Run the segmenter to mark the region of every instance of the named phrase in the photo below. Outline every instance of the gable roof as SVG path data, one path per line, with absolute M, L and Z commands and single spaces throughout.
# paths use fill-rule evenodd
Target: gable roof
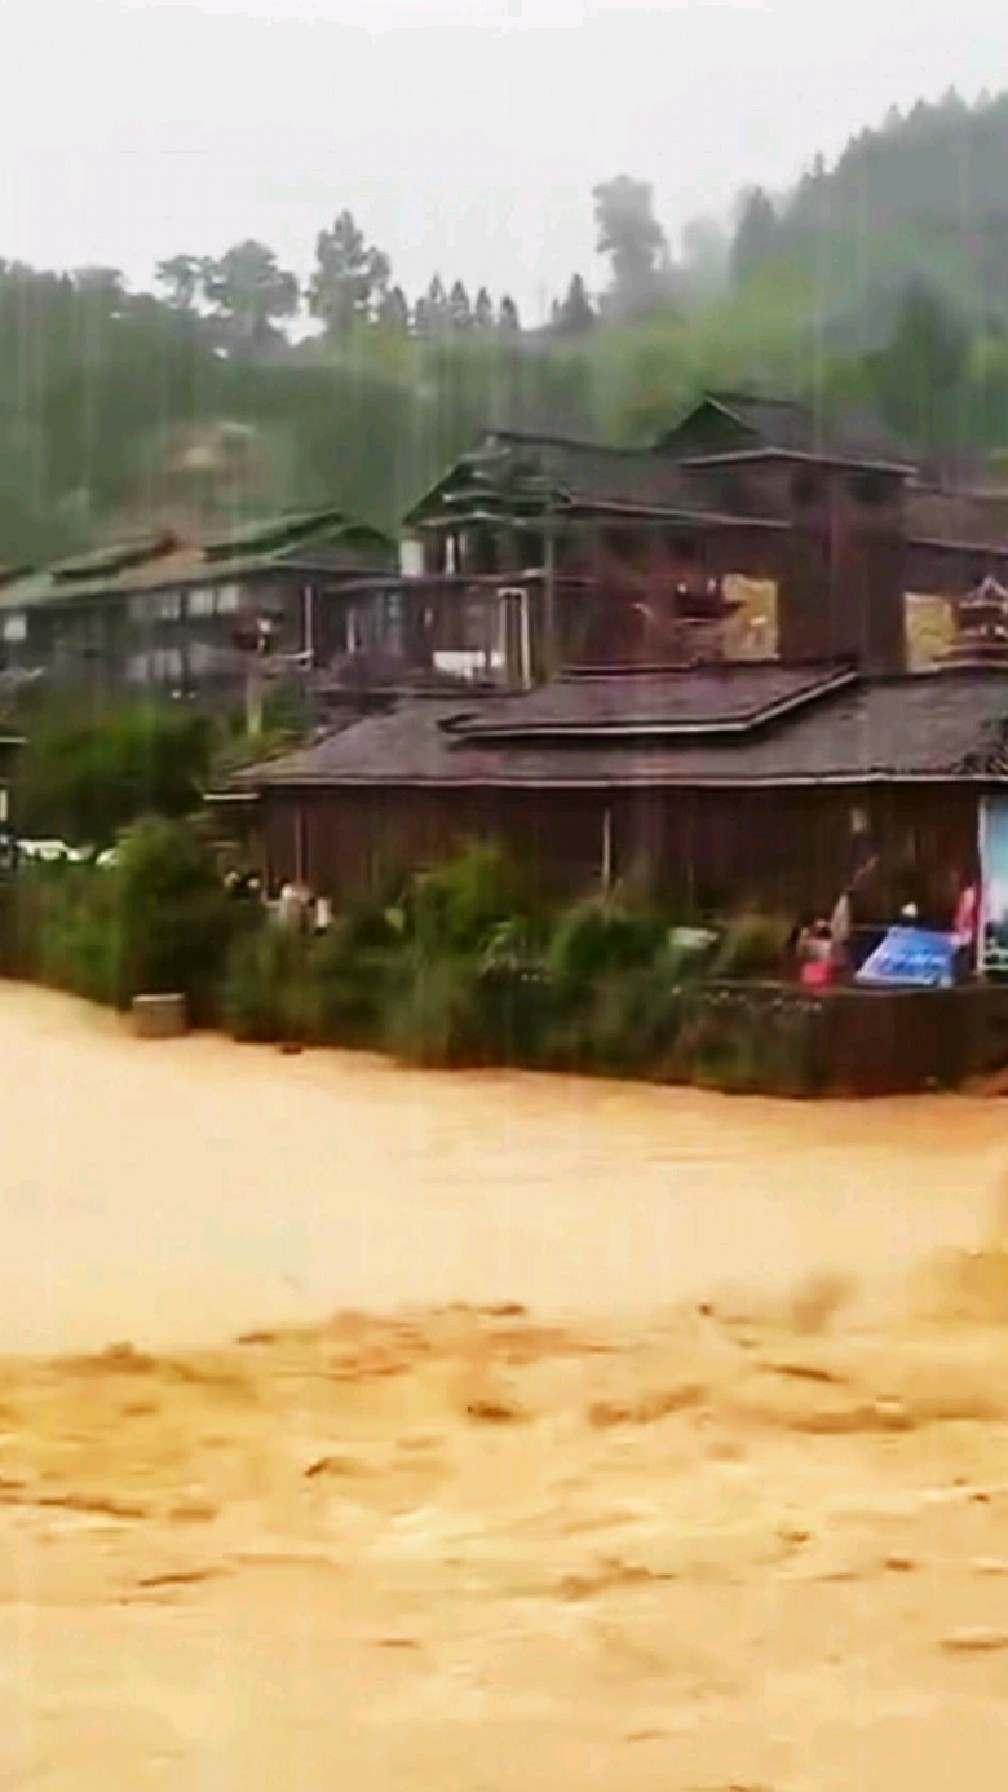
M 544 788 L 767 787 L 904 780 L 1008 782 L 1008 676 L 1003 671 L 946 671 L 867 683 L 852 677 L 786 715 L 737 729 L 713 727 L 706 736 L 688 728 L 670 729 L 649 743 L 609 737 L 604 728 L 566 739 L 540 739 L 531 728 L 526 736 L 496 739 L 467 722 L 456 700 L 412 698 L 357 723 L 314 746 L 246 771 L 237 782 L 245 789 L 363 786 L 409 787 Z M 479 709 L 489 720 L 496 706 L 502 716 L 520 699 L 485 699 Z M 673 689 L 699 674 L 672 674 Z
M 470 515 L 523 515 L 533 520 L 547 512 L 593 503 L 630 503 L 643 508 L 675 509 L 702 516 L 706 508 L 684 469 L 646 447 L 625 448 L 562 437 L 533 435 L 510 430 L 485 432 L 475 448 L 462 456 L 414 503 L 404 519 L 407 526 L 418 526 L 460 512 Z
M 810 405 L 797 399 L 725 389 L 710 389 L 694 402 L 671 428 L 661 434 L 653 444 L 654 451 L 685 461 L 770 453 L 856 463 L 908 473 L 913 470 L 913 459 L 876 418 L 850 418 L 840 425 L 827 424 Z
M 105 576 L 112 577 L 139 567 L 175 551 L 180 543 L 171 531 L 151 532 L 60 561 L 50 568 L 51 576 L 56 583 L 69 585 L 78 582 L 86 582 Z
M 183 587 L 250 577 L 281 567 L 321 568 L 380 564 L 393 565 L 394 551 L 391 541 L 375 529 L 348 519 L 341 511 L 331 508 L 288 514 L 243 525 L 199 544 L 184 544 L 164 531 L 116 544 L 27 573 L 0 587 L 0 609 L 22 609 Z
M 285 513 L 265 519 L 258 519 L 238 525 L 227 531 L 203 541 L 203 551 L 208 561 L 232 558 L 239 554 L 280 554 L 311 541 L 344 535 L 351 530 L 364 531 L 364 525 L 352 523 L 341 509 L 329 506 L 311 511 Z
M 724 737 L 745 735 L 855 682 L 856 671 L 845 665 L 785 666 L 776 661 L 731 662 L 673 670 L 566 675 L 525 695 L 506 698 L 463 714 L 447 724 L 448 732 L 463 740 L 494 740 Z
M 500 516 L 537 518 L 546 513 L 620 503 L 702 519 L 716 508 L 690 471 L 718 461 L 771 456 L 824 460 L 907 475 L 914 465 L 903 449 L 874 420 L 852 421 L 839 430 L 827 430 L 808 405 L 794 399 L 719 390 L 707 392 L 687 409 L 675 425 L 649 444 L 626 448 L 566 437 L 511 430 L 486 430 L 474 448 L 461 455 L 412 505 L 403 519 L 406 527 L 421 527 L 457 516 L 493 518 Z

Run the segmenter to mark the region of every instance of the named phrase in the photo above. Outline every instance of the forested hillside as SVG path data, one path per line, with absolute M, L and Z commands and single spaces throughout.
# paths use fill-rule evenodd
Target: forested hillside
M 953 94 L 855 136 L 831 169 L 819 159 L 787 195 L 743 192 L 732 229 L 698 218 L 670 244 L 646 181 L 620 176 L 585 194 L 606 276 L 602 293 L 578 271 L 537 329 L 523 328 L 514 300 L 435 274 L 425 292 L 407 295 L 395 281 L 395 245 L 372 245 L 347 209 L 318 231 L 313 274 L 304 289 L 265 244 L 240 241 L 219 256 L 166 252 L 151 293 L 129 291 L 115 269 L 92 268 L 57 274 L 0 262 L 0 563 L 44 560 L 155 512 L 199 523 L 287 505 L 332 501 L 386 524 L 447 458 L 488 422 L 634 440 L 663 425 L 702 383 L 758 384 L 813 397 L 826 410 L 875 411 L 917 451 L 980 463 L 1008 441 L 1008 95 L 967 105 Z

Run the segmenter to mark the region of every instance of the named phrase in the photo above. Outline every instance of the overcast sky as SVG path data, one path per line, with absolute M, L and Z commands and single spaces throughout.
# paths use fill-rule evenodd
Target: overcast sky
M 743 182 L 786 186 L 819 149 L 830 159 L 854 128 L 955 83 L 966 97 L 1008 85 L 1008 30 L 1000 0 L 850 0 L 838 7 L 816 0 L 575 0 L 203 0 L 0 0 L 5 79 L 0 118 L 0 254 L 49 265 L 109 264 L 146 283 L 156 259 L 174 252 L 216 253 L 247 234 L 262 238 L 303 275 L 310 267 L 316 230 L 345 204 L 393 259 L 396 276 L 413 292 L 434 273 L 517 293 L 529 321 L 576 267 L 594 281 L 591 187 L 621 170 L 653 181 L 658 213 L 671 237 L 692 214 L 725 207 Z

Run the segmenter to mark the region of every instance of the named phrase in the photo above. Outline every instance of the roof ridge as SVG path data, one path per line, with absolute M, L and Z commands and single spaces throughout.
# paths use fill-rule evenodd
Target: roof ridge
M 701 392 L 701 403 L 704 397 L 720 401 L 733 401 L 748 404 L 758 404 L 812 411 L 814 407 L 808 400 L 797 396 L 787 396 L 780 394 L 765 393 L 755 390 L 731 387 L 710 387 Z
M 505 442 L 523 443 L 533 446 L 555 447 L 618 456 L 637 455 L 651 457 L 654 452 L 652 444 L 646 441 L 632 444 L 609 443 L 595 439 L 558 434 L 500 428 L 489 426 L 484 431 L 484 441 L 488 438 Z M 464 454 L 458 459 L 470 458 Z

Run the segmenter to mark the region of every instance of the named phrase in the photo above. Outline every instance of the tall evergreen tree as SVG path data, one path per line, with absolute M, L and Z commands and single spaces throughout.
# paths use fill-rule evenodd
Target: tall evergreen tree
M 479 289 L 475 302 L 473 312 L 473 321 L 477 328 L 486 329 L 493 327 L 494 321 L 494 310 L 493 301 L 487 288 L 484 284 Z
M 380 308 L 391 278 L 391 264 L 387 255 L 366 241 L 351 212 L 345 209 L 336 218 L 331 228 L 320 232 L 316 242 L 316 264 L 309 286 L 309 306 L 312 314 L 323 322 L 327 334 L 336 337 L 344 336 L 358 323 L 367 322 Z
M 473 320 L 469 298 L 464 283 L 457 278 L 451 289 L 448 304 L 451 325 L 454 330 L 466 330 Z
M 595 313 L 589 300 L 583 277 L 576 272 L 572 277 L 564 300 L 556 305 L 552 326 L 556 333 L 573 336 L 582 334 L 591 329 L 596 320 Z

